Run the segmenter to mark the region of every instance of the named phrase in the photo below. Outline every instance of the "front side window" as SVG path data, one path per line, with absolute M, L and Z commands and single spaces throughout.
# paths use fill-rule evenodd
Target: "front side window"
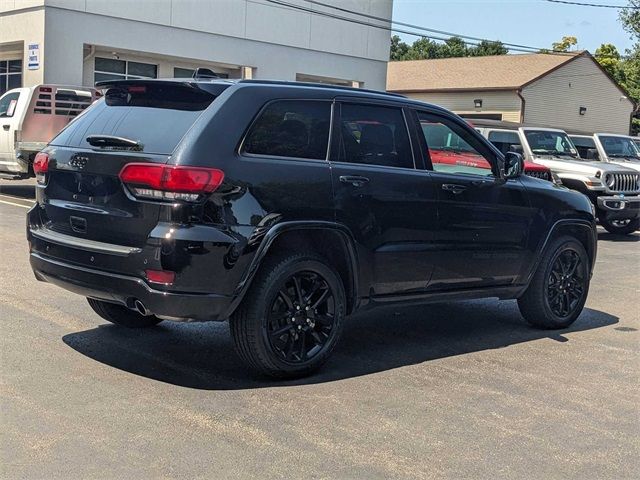
M 19 92 L 14 92 L 6 95 L 0 98 L 0 117 L 6 118 L 14 115 L 17 104 L 20 94 Z
M 481 148 L 477 139 L 461 126 L 455 123 L 437 116 L 421 112 L 418 115 L 422 132 L 424 136 L 432 166 L 434 171 L 446 173 L 465 174 L 488 176 L 493 174 L 491 163 L 479 152 Z
M 612 136 L 598 136 L 608 157 L 613 158 L 619 158 L 633 160 L 640 160 L 640 150 L 631 138 Z
M 404 116 L 400 108 L 366 105 L 344 104 L 341 106 L 340 139 L 338 161 L 350 163 L 376 165 L 403 168 L 415 168 L 412 152 Z
M 566 133 L 562 132 L 538 130 L 527 130 L 524 132 L 533 154 L 577 158 L 577 152 L 573 144 Z
M 14 60 L 0 60 L 0 96 L 10 89 L 19 88 L 22 86 L 22 59 L 16 59 Z
M 283 100 L 271 103 L 262 111 L 252 126 L 244 142 L 243 152 L 247 154 L 322 160 L 326 159 L 330 125 L 331 111 L 331 103 L 323 101 L 305 101 Z
M 96 57 L 95 61 L 94 82 L 109 80 L 130 79 L 136 79 L 157 78 L 157 65 L 138 62 Z

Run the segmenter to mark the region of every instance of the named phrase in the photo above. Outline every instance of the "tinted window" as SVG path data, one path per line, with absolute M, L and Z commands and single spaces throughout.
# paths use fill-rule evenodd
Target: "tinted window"
M 143 152 L 167 154 L 171 153 L 202 112 L 213 101 L 214 96 L 201 90 L 165 85 L 130 85 L 109 89 L 104 98 L 97 102 L 63 130 L 51 143 L 57 145 L 88 148 L 92 148 L 86 141 L 87 136 L 101 134 L 128 138 L 139 142 Z
M 517 132 L 509 131 L 491 131 L 488 136 L 488 140 L 495 146 L 504 154 L 510 151 L 520 151 L 521 144 Z
M 410 144 L 403 113 L 399 108 L 365 105 L 343 104 L 341 108 L 340 139 L 341 137 L 338 160 L 344 162 L 407 168 L 415 168 Z
M 580 136 L 572 136 L 570 137 L 578 152 L 581 158 L 594 158 L 598 154 L 593 151 L 590 154 L 589 150 L 594 150 L 596 149 L 595 143 L 592 137 Z
M 314 101 L 283 101 L 272 102 L 263 110 L 252 126 L 244 142 L 244 152 L 249 154 L 312 159 L 326 159 L 330 124 L 331 106 L 330 102 Z
M 449 173 L 483 175 L 492 175 L 491 164 L 479 151 L 482 147 L 480 142 L 467 130 L 458 124 L 431 114 L 419 113 L 420 126 L 426 142 L 429 155 L 434 171 Z

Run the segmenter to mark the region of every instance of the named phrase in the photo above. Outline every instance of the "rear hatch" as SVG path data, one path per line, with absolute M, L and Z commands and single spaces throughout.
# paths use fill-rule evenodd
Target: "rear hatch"
M 166 164 L 184 135 L 216 97 L 215 91 L 206 91 L 192 83 L 157 81 L 120 81 L 101 86 L 106 89 L 105 96 L 71 122 L 49 145 L 45 151 L 49 156 L 47 172 L 37 180 L 44 183 L 44 190 L 38 196 L 41 226 L 58 233 L 100 242 L 142 248 L 162 213 L 171 209 L 171 204 L 135 199 L 120 180 L 119 173 L 127 163 L 148 164 Z

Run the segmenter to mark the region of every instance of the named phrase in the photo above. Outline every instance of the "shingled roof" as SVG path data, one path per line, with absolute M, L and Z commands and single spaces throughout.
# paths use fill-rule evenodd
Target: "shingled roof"
M 387 74 L 387 90 L 394 92 L 415 92 L 477 90 L 516 90 L 580 56 L 584 52 L 576 52 L 568 55 L 538 54 L 525 54 L 472 57 L 389 62 Z

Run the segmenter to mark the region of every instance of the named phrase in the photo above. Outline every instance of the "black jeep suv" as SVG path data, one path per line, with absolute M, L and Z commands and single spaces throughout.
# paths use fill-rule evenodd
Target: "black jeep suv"
M 489 297 L 516 299 L 526 321 L 543 328 L 565 328 L 577 318 L 585 304 L 596 253 L 596 233 L 592 206 L 586 196 L 522 174 L 522 158 L 516 153 L 501 153 L 459 117 L 439 107 L 380 92 L 303 83 L 297 82 L 190 80 L 126 80 L 101 83 L 106 95 L 72 122 L 36 158 L 37 203 L 28 213 L 29 258 L 36 277 L 87 297 L 90 307 L 105 320 L 128 327 L 149 327 L 163 320 L 228 320 L 239 357 L 259 372 L 280 378 L 308 374 L 326 361 L 338 342 L 345 318 L 357 310 L 390 303 L 430 302 Z

